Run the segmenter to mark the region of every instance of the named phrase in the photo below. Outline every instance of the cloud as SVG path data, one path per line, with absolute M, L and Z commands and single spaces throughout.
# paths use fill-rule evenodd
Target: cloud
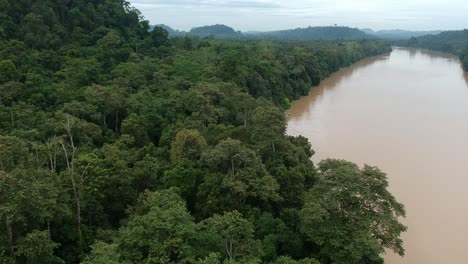
M 131 3 L 136 6 L 157 7 L 165 6 L 168 7 L 205 7 L 228 8 L 250 8 L 261 9 L 280 8 L 281 6 L 276 1 L 246 0 L 199 0 L 201 1 L 187 0 L 136 0 Z
M 468 27 L 468 0 L 129 0 L 135 7 L 139 9 L 152 24 L 167 24 L 178 29 L 188 30 L 193 27 L 214 24 L 225 24 L 231 26 L 237 30 L 270 30 L 336 24 L 362 28 L 387 29 L 397 28 L 415 30 L 446 29 L 459 29 Z

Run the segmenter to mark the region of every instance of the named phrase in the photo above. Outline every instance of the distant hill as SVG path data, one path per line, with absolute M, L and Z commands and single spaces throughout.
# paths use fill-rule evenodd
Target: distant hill
M 345 40 L 368 39 L 374 36 L 365 33 L 359 29 L 341 26 L 310 27 L 304 28 L 298 28 L 294 29 L 264 32 L 255 31 L 241 32 L 234 29 L 228 26 L 219 24 L 192 28 L 189 32 L 175 30 L 169 26 L 162 24 L 157 26 L 166 29 L 170 36 L 185 36 L 185 35 L 201 37 L 211 37 L 227 39 L 237 38 L 256 39 L 266 39 L 300 41 L 327 40 L 327 41 L 338 40 Z M 151 30 L 156 26 L 151 26 Z
M 284 30 L 267 32 L 256 34 L 257 36 L 261 36 L 265 38 L 269 38 L 287 40 L 299 40 L 303 41 L 318 40 L 348 40 L 365 39 L 372 38 L 371 36 L 356 28 L 352 28 L 343 26 L 323 26 L 319 27 L 315 27 L 299 28 L 288 30 Z
M 158 25 L 152 26 L 153 28 L 156 27 L 160 27 L 165 29 L 169 35 L 170 36 L 183 36 L 187 34 L 187 32 L 183 31 L 176 30 L 167 25 L 162 24 Z
M 468 29 L 463 30 L 455 31 L 446 31 L 436 35 L 428 35 L 410 39 L 400 43 L 402 45 L 413 47 L 423 48 L 436 50 L 445 52 L 449 52 L 458 55 L 463 65 L 464 69 L 468 71 Z
M 379 38 L 396 40 L 401 39 L 408 39 L 412 37 L 418 37 L 428 35 L 435 35 L 440 33 L 443 32 L 439 30 L 431 31 L 416 31 L 398 30 L 400 29 L 392 30 L 386 30 L 374 31 L 371 29 L 360 29 L 365 33 Z
M 231 27 L 222 24 L 210 25 L 192 28 L 189 32 L 176 30 L 169 26 L 164 24 L 150 26 L 150 31 L 157 27 L 163 28 L 168 32 L 171 37 L 183 36 L 212 37 L 224 39 L 240 38 L 255 39 L 273 39 L 280 40 L 303 41 L 326 40 L 324 41 L 343 40 L 353 40 L 375 38 L 379 38 L 393 40 L 406 40 L 415 37 L 440 34 L 443 31 L 422 31 L 392 30 L 385 30 L 375 31 L 371 29 L 360 29 L 343 26 L 323 26 L 300 28 L 286 30 L 270 31 L 266 32 L 254 31 L 241 32 L 236 30 Z
M 188 35 L 202 37 L 207 37 L 211 36 L 221 38 L 238 38 L 243 36 L 241 32 L 237 32 L 232 28 L 225 25 L 220 25 L 219 24 L 215 25 L 205 26 L 193 28 L 188 32 Z
M 157 24 L 159 25 L 154 25 L 150 26 L 150 31 L 152 31 L 155 27 L 159 27 L 165 29 L 169 34 L 169 36 L 185 36 L 187 33 L 188 32 L 176 30 L 167 25 L 163 24 Z
M 436 35 L 428 35 L 410 39 L 405 42 L 405 45 L 408 46 L 424 48 L 460 54 L 468 47 L 468 29 L 457 31 L 446 31 Z

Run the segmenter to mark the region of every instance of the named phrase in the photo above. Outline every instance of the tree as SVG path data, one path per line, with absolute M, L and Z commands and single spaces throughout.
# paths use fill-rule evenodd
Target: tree
M 25 43 L 34 48 L 41 48 L 46 46 L 50 37 L 50 30 L 48 26 L 44 22 L 44 18 L 40 15 L 33 13 L 28 13 L 24 18 L 23 30 Z
M 202 177 L 203 171 L 199 169 L 194 168 L 194 164 L 186 160 L 181 160 L 176 163 L 172 168 L 165 171 L 162 178 L 161 177 L 161 182 L 164 188 L 169 188 L 174 187 L 178 188 L 181 197 L 185 199 L 189 204 L 189 206 L 193 204 L 195 197 L 196 192 L 199 182 Z
M 208 83 L 201 83 L 192 89 L 186 94 L 185 103 L 187 110 L 190 111 L 192 118 L 202 121 L 204 124 L 206 126 L 217 123 L 226 117 L 228 110 L 224 107 L 223 103 L 225 100 L 225 95 L 222 88 L 227 88 L 224 83 L 218 83 L 214 84 Z
M 201 157 L 202 151 L 206 148 L 207 144 L 205 140 L 201 134 L 196 130 L 182 130 L 177 134 L 175 139 L 171 145 L 171 160 L 175 161 L 183 159 L 193 160 L 197 160 Z
M 402 204 L 398 203 L 392 195 L 387 191 L 388 183 L 385 174 L 375 167 L 366 166 L 362 169 L 350 162 L 339 160 L 324 160 L 319 165 L 320 175 L 317 183 L 306 196 L 306 201 L 301 213 L 302 231 L 309 239 L 319 245 L 322 257 L 327 257 L 334 263 L 340 263 L 357 264 L 365 262 L 378 263 L 381 259 L 381 255 L 387 247 L 400 255 L 404 255 L 403 242 L 399 235 L 407 229 L 399 221 L 399 217 L 403 217 L 405 212 Z
M 246 93 L 240 93 L 235 97 L 231 99 L 234 101 L 235 107 L 234 105 L 237 114 L 237 118 L 243 123 L 244 127 L 248 127 L 251 123 L 252 117 L 256 103 L 253 97 L 250 95 Z
M 151 32 L 150 35 L 152 42 L 152 43 L 155 47 L 159 47 L 164 44 L 167 43 L 168 39 L 168 32 L 163 28 L 159 27 L 155 27 Z
M 108 244 L 101 241 L 97 241 L 92 247 L 90 255 L 86 258 L 82 264 L 129 264 L 132 262 L 120 261 L 121 257 L 118 246 L 117 244 Z
M 267 106 L 265 107 L 258 107 L 255 111 L 252 122 L 253 122 L 253 127 L 252 136 L 253 142 L 262 145 L 270 146 L 272 151 L 275 152 L 277 142 L 284 136 L 286 129 L 286 120 L 284 114 L 277 108 L 273 106 Z
M 148 132 L 149 128 L 149 122 L 145 116 L 140 116 L 132 112 L 122 123 L 121 130 L 122 134 L 127 134 L 132 136 L 135 140 L 136 146 L 143 146 L 150 143 Z
M 464 69 L 466 71 L 468 71 L 468 45 L 464 50 L 460 58 Z
M 0 213 L 0 219 L 6 228 L 5 232 L 8 246 L 8 250 L 12 259 L 18 257 L 27 259 L 27 263 L 45 263 L 40 260 L 52 258 L 53 250 L 58 245 L 50 240 L 51 227 L 50 223 L 57 214 L 66 215 L 68 210 L 63 202 L 63 190 L 60 185 L 60 181 L 56 175 L 47 170 L 39 169 L 15 169 L 6 173 L 0 169 Z M 38 231 L 43 229 L 47 231 Z M 0 242 L 0 251 L 2 246 Z
M 104 50 L 109 49 L 114 49 L 119 48 L 122 44 L 122 40 L 120 36 L 114 31 L 110 31 L 103 37 L 97 41 L 97 45 L 100 47 Z
M 224 249 L 223 252 L 226 257 L 230 260 L 246 260 L 257 257 L 261 257 L 262 253 L 258 241 L 254 241 L 254 230 L 252 225 L 248 220 L 244 219 L 240 213 L 236 211 L 227 212 L 223 215 L 219 215 L 215 214 L 214 216 L 203 221 L 203 224 L 207 230 L 213 232 L 219 236 Z
M 18 82 L 8 82 L 4 84 L 0 84 L 0 94 L 2 94 L 2 96 L 0 99 L 0 103 L 11 106 L 12 104 L 20 98 L 24 91 L 24 87 L 22 83 Z M 0 68 L 0 72 L 2 71 Z M 0 75 L 0 79 L 2 78 Z
M 78 147 L 74 137 L 74 130 L 75 120 L 67 116 L 65 123 L 62 124 L 64 129 L 65 133 L 64 139 L 59 142 L 61 146 L 65 157 L 66 166 L 66 170 L 62 174 L 66 177 L 68 177 L 71 191 L 74 211 L 75 224 L 76 232 L 78 239 L 78 249 L 80 255 L 83 249 L 82 219 L 81 213 L 82 188 L 85 181 L 84 176 L 86 172 L 86 169 L 80 173 L 76 167 L 76 161 L 78 154 Z M 78 260 L 79 258 L 82 256 L 78 256 Z
M 129 212 L 129 218 L 117 233 L 112 244 L 106 245 L 101 242 L 96 243 L 93 251 L 88 259 L 88 263 L 102 263 L 102 260 L 109 260 L 116 263 L 117 259 L 108 253 L 115 252 L 120 253 L 119 263 L 179 263 L 184 262 L 191 258 L 195 255 L 194 248 L 191 244 L 195 239 L 196 235 L 196 225 L 192 217 L 188 212 L 183 201 L 176 193 L 173 189 L 154 192 L 146 192 L 141 195 L 139 201 Z
M 8 11 L 11 7 L 11 6 L 8 0 L 0 0 L 0 23 L 2 26 L 0 29 L 0 38 L 3 39 L 7 39 L 15 33 L 15 25 L 13 21 L 9 15 L 8 16 Z
M 109 117 L 113 118 L 113 127 L 110 123 L 108 128 L 113 128 L 115 132 L 118 132 L 121 120 L 120 121 L 121 112 L 125 105 L 125 99 L 126 93 L 125 89 L 121 88 L 96 85 L 92 85 L 94 86 L 87 87 L 85 91 L 86 99 L 89 103 L 97 106 L 103 118 L 103 124 L 106 128 L 108 125 L 108 121 Z
M 4 60 L 0 61 L 0 84 L 3 84 L 12 81 L 16 81 L 19 79 L 20 75 L 14 63 L 10 60 Z
M 100 78 L 101 68 L 98 61 L 94 58 L 69 58 L 65 63 L 63 68 L 56 74 L 63 78 L 64 78 L 67 84 L 73 86 L 70 88 L 77 88 L 88 85 L 92 85 L 93 83 L 97 83 Z
M 18 256 L 18 260 L 25 263 L 30 264 L 53 263 L 61 263 L 62 261 L 58 258 L 54 256 L 54 251 L 58 246 L 58 244 L 51 241 L 47 231 L 34 231 L 21 238 L 18 242 L 16 255 Z
M 292 258 L 283 256 L 283 257 L 278 258 L 275 264 L 320 264 L 320 262 L 315 259 L 306 258 L 306 259 L 297 260 L 293 260 Z
M 28 161 L 29 151 L 27 147 L 26 142 L 17 137 L 11 136 L 0 136 L 0 170 L 7 172 L 16 168 L 20 168 L 26 166 Z
M 253 151 L 244 147 L 240 141 L 231 139 L 226 139 L 218 144 L 212 149 L 205 152 L 202 159 L 208 167 L 217 172 L 226 173 L 222 180 L 222 185 L 212 188 L 221 188 L 226 190 L 232 199 L 231 203 L 237 207 L 244 205 L 248 198 L 258 199 L 264 201 L 276 201 L 279 199 L 278 192 L 279 187 L 275 179 L 269 175 L 261 161 Z

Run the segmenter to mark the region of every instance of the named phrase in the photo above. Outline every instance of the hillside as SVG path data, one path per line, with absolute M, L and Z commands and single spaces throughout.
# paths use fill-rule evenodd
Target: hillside
M 21 1 L 1 0 L 0 5 L 0 17 L 2 24 L 0 31 L 1 40 L 14 39 L 24 41 L 26 45 L 36 48 L 60 47 L 67 44 L 92 45 L 98 40 L 110 32 L 117 33 L 124 40 L 143 38 L 149 30 L 149 25 L 147 21 L 140 21 L 140 13 L 126 2 L 118 0 L 102 0 L 89 2 L 84 0 L 66 1 L 43 0 L 39 1 Z
M 277 40 L 300 41 L 319 41 L 350 40 L 369 39 L 373 37 L 357 29 L 346 27 L 317 27 L 299 28 L 295 29 L 265 32 L 252 31 L 243 33 L 245 32 L 236 31 L 232 28 L 225 25 L 213 25 L 209 26 L 206 26 L 194 28 L 187 32 L 186 35 L 201 37 L 214 37 L 220 39 L 262 39 Z M 162 24 L 162 28 L 166 29 L 171 36 L 182 36 L 185 32 L 176 31 L 169 27 Z
M 150 31 L 154 30 L 154 28 L 158 27 L 163 29 L 167 31 L 170 37 L 184 36 L 188 34 L 184 31 L 175 30 L 169 26 L 162 24 L 158 24 L 160 25 L 154 25 L 150 26 Z
M 237 32 L 232 28 L 225 25 L 212 25 L 210 26 L 205 26 L 193 28 L 188 32 L 188 35 L 192 36 L 203 37 L 207 37 L 212 36 L 218 38 L 239 38 L 243 35 L 239 32 Z
M 412 47 L 431 49 L 440 51 L 453 53 L 459 56 L 465 69 L 468 70 L 468 29 L 457 31 L 448 31 L 435 35 L 429 35 L 411 39 L 401 43 L 404 45 Z
M 388 42 L 376 40 L 313 42 L 244 41 L 195 38 L 168 38 L 168 31 L 158 27 L 150 32 L 147 20 L 125 0 L 4 1 L 0 3 L 0 17 L 6 26 L 2 28 L 0 46 L 0 226 L 0 264 L 81 263 L 85 264 L 172 263 L 214 264 L 229 263 L 309 264 L 328 263 L 382 263 L 382 254 L 387 248 L 403 256 L 404 250 L 401 235 L 407 228 L 398 220 L 406 214 L 404 208 L 389 192 L 385 174 L 375 167 L 360 167 L 344 160 L 326 160 L 316 165 L 310 160 L 314 152 L 306 138 L 287 136 L 285 111 L 292 100 L 308 93 L 312 84 L 316 84 L 334 72 L 364 58 L 390 51 Z
M 407 39 L 414 37 L 418 37 L 428 35 L 435 35 L 440 33 L 443 31 L 418 31 L 396 30 L 384 30 L 374 31 L 371 29 L 363 29 L 361 30 L 367 34 L 368 34 L 379 38 L 392 40 Z
M 352 28 L 341 26 L 327 26 L 325 27 L 316 27 L 298 28 L 289 30 L 285 30 L 266 32 L 258 34 L 257 36 L 265 38 L 287 40 L 303 41 L 320 40 L 332 41 L 333 40 L 347 40 L 368 39 L 372 37 L 356 28 Z
M 468 43 L 468 29 L 458 31 L 446 31 L 436 35 L 431 35 L 423 36 L 416 38 L 411 38 L 407 43 L 411 46 L 437 50 L 441 51 L 454 53 L 459 54 L 467 47 Z

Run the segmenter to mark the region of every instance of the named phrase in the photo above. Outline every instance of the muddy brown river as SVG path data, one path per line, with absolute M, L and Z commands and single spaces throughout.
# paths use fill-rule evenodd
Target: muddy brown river
M 313 157 L 314 163 L 329 157 L 349 160 L 358 163 L 378 166 L 388 174 L 391 192 L 406 206 L 407 216 L 403 221 L 409 228 L 403 236 L 406 252 L 404 258 L 389 253 L 385 257 L 385 263 L 394 264 L 468 264 L 468 75 L 464 73 L 457 58 L 448 54 L 412 49 L 396 48 L 389 54 L 367 59 L 342 70 L 311 89 L 310 95 L 295 101 L 289 112 L 288 133 L 292 135 L 302 135 L 308 138 L 317 154 Z

